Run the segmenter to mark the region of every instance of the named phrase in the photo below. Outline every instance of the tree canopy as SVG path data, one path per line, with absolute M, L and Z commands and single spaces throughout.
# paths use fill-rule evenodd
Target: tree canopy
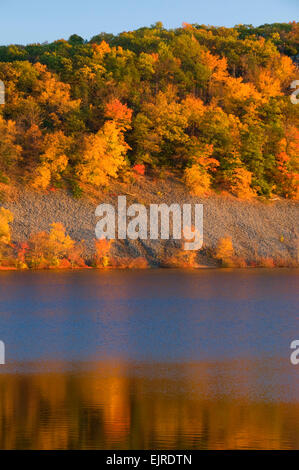
M 81 183 L 97 186 L 109 185 L 110 178 L 116 178 L 126 168 L 142 164 L 152 167 L 166 167 L 180 171 L 185 182 L 196 195 L 213 188 L 223 188 L 241 197 L 255 194 L 267 196 L 274 194 L 289 198 L 298 196 L 299 107 L 290 102 L 290 83 L 299 77 L 298 69 L 299 51 L 299 22 L 258 26 L 240 25 L 230 28 L 185 24 L 181 28 L 166 30 L 160 22 L 154 25 L 116 35 L 101 33 L 87 41 L 74 33 L 68 40 L 61 39 L 49 44 L 11 45 L 0 47 L 0 78 L 5 84 L 6 98 L 5 105 L 0 106 L 0 176 L 3 180 L 20 178 L 24 183 L 42 190 L 54 185 L 77 187 Z

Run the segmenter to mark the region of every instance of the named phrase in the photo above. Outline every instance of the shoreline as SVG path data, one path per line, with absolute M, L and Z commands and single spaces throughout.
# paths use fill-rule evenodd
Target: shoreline
M 193 259 L 192 263 L 184 258 L 181 240 L 115 240 L 112 245 L 110 254 L 114 260 L 114 266 L 100 266 L 101 269 L 140 268 L 170 267 L 202 269 L 220 267 L 219 259 L 215 259 L 214 254 L 220 239 L 231 238 L 235 259 L 243 261 L 240 267 L 299 267 L 299 201 L 279 199 L 262 202 L 256 199 L 247 201 L 225 194 L 209 194 L 204 197 L 194 197 L 187 192 L 185 187 L 179 179 L 171 175 L 162 179 L 146 177 L 138 177 L 134 183 L 128 184 L 113 181 L 107 190 L 99 191 L 92 191 L 80 199 L 76 199 L 64 190 L 59 189 L 42 193 L 26 188 L 15 186 L 1 205 L 13 214 L 14 219 L 11 225 L 11 241 L 16 244 L 27 243 L 31 236 L 40 232 L 48 233 L 52 223 L 61 223 L 65 229 L 65 233 L 76 243 L 82 243 L 82 262 L 90 268 L 95 252 L 95 229 L 98 219 L 95 215 L 95 209 L 99 204 L 108 203 L 117 207 L 117 199 L 119 195 L 125 195 L 129 204 L 138 203 L 148 206 L 153 203 L 158 204 L 203 204 L 204 243 Z M 58 269 L 71 269 L 68 265 Z M 128 266 L 136 262 L 140 265 Z M 144 265 L 140 266 L 142 259 Z
M 188 267 L 169 267 L 155 266 L 157 267 L 149 266 L 146 268 L 141 268 L 111 267 L 96 267 L 88 266 L 84 267 L 64 268 L 51 267 L 49 268 L 24 268 L 10 267 L 0 266 L 0 272 L 6 272 L 10 271 L 17 272 L 57 272 L 55 273 L 64 272 L 85 271 L 87 270 L 104 272 L 113 271 L 151 271 L 159 270 L 172 271 L 177 271 L 181 270 L 185 271 L 210 270 L 222 270 L 226 271 L 239 270 L 268 270 L 272 271 L 277 270 L 299 270 L 299 265 L 287 266 L 276 266 L 272 267 L 262 266 L 241 266 L 228 267 L 219 265 L 221 266 L 210 266 Z

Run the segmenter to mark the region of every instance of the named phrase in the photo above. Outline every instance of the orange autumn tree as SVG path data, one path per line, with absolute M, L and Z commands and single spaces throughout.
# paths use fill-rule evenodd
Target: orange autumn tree
M 104 114 L 106 118 L 113 120 L 117 126 L 120 130 L 125 131 L 131 128 L 132 114 L 133 113 L 132 109 L 128 108 L 126 104 L 123 104 L 116 98 L 112 99 L 105 104 L 105 110 Z
M 113 241 L 114 240 L 109 240 L 105 238 L 101 238 L 103 239 L 99 239 L 95 240 L 95 251 L 96 249 L 95 258 L 95 266 L 99 268 L 102 267 L 108 267 L 111 261 L 110 252 Z
M 100 44 L 92 43 L 93 55 L 96 60 L 101 60 L 104 56 L 110 52 L 111 52 L 111 49 L 108 43 L 103 40 Z
M 15 248 L 16 254 L 15 261 L 15 265 L 17 269 L 28 269 L 28 266 L 26 262 L 26 255 L 27 251 L 29 248 L 29 246 L 27 242 L 21 242 L 17 244 L 16 244 Z

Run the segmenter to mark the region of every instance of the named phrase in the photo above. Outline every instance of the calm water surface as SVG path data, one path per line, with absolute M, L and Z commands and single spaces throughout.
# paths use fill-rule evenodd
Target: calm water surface
M 194 271 L 160 270 L 142 271 L 0 272 L 0 338 L 6 344 L 6 365 L 0 366 L 0 449 L 88 449 L 221 449 L 226 448 L 299 449 L 299 367 L 290 364 L 290 342 L 299 338 L 298 288 L 299 270 L 264 270 L 200 270 Z

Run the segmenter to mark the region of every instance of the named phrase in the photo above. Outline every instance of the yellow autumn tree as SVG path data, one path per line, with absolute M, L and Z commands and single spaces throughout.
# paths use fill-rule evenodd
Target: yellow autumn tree
M 204 194 L 209 190 L 211 183 L 211 176 L 203 168 L 196 164 L 193 164 L 192 166 L 185 169 L 184 174 L 184 181 L 186 185 L 189 189 L 192 194 L 196 196 L 200 196 Z
M 58 267 L 63 259 L 68 259 L 74 250 L 75 245 L 75 241 L 71 239 L 69 235 L 66 234 L 63 224 L 56 222 L 51 224 L 51 228 L 50 233 L 44 232 L 40 232 L 32 235 L 29 240 L 29 249 L 27 255 L 27 262 L 30 267 L 39 268 Z
M 39 93 L 38 102 L 46 112 L 49 120 L 51 120 L 53 127 L 57 127 L 61 126 L 62 118 L 68 113 L 79 109 L 81 100 L 72 100 L 70 92 L 71 88 L 69 84 L 58 81 L 54 74 L 48 71 L 46 66 L 39 63 L 34 64 L 34 70 L 38 73 L 40 79 L 36 85 Z
M 13 263 L 12 251 L 11 240 L 11 229 L 10 224 L 13 220 L 13 214 L 7 209 L 1 206 L 0 213 L 0 265 L 2 265 L 2 262 L 9 265 Z
M 49 236 L 49 239 L 53 244 L 54 251 L 57 256 L 60 256 L 67 255 L 70 249 L 71 250 L 72 249 L 75 243 L 70 237 L 71 236 L 65 234 L 65 228 L 62 223 L 56 222 L 55 222 L 51 224 L 51 228 Z
M 236 77 L 227 76 L 223 81 L 213 87 L 212 91 L 212 95 L 221 100 L 222 105 L 224 110 L 229 113 L 238 114 L 238 109 L 250 104 L 251 103 L 262 104 L 263 100 L 262 96 L 252 83 L 248 82 L 249 83 L 244 82 L 242 77 L 234 78 Z
M 32 183 L 32 187 L 35 189 L 40 189 L 44 190 L 49 186 L 51 178 L 51 172 L 48 166 L 44 164 L 37 167 L 35 171 L 34 179 Z
M 0 243 L 7 244 L 9 244 L 11 240 L 11 229 L 10 225 L 13 221 L 13 215 L 10 210 L 3 208 L 5 207 L 1 207 L 0 212 Z
M 271 70 L 265 69 L 258 69 L 254 80 L 258 90 L 266 97 L 272 97 L 282 95 L 281 88 L 281 83 L 280 79 L 271 72 Z
M 285 131 L 285 138 L 281 139 L 277 148 L 276 163 L 277 161 L 277 171 L 275 177 L 275 184 L 274 188 L 277 193 L 289 198 L 295 199 L 299 199 L 299 161 L 298 157 L 299 153 L 299 130 L 294 126 L 289 126 Z
M 182 101 L 183 109 L 182 111 L 188 121 L 188 125 L 189 125 L 191 129 L 191 132 L 194 133 L 195 127 L 200 125 L 202 117 L 203 117 L 205 110 L 205 106 L 203 102 L 200 98 L 196 98 L 191 95 L 189 95 Z
M 228 266 L 232 264 L 232 259 L 234 255 L 234 250 L 231 238 L 229 237 L 224 237 L 219 239 L 216 249 L 215 254 L 215 258 L 221 261 L 221 262 L 224 266 Z
M 77 170 L 79 178 L 82 182 L 89 183 L 99 187 L 108 185 L 109 177 L 116 178 L 120 169 L 126 166 L 125 156 L 129 147 L 125 141 L 123 133 L 114 121 L 110 120 L 105 122 L 103 128 L 95 134 L 85 137 L 83 145 L 83 149 L 82 162 L 78 165 Z
M 70 138 L 65 136 L 61 130 L 52 134 L 46 134 L 44 142 L 44 152 L 40 157 L 40 165 L 35 169 L 32 185 L 35 189 L 46 189 L 49 185 L 52 179 L 57 180 L 61 179 L 61 173 L 66 169 L 68 162 L 68 158 L 66 154 L 67 149 L 70 144 Z
M 238 167 L 233 170 L 232 175 L 230 179 L 230 191 L 236 196 L 241 199 L 250 199 L 257 195 L 255 191 L 251 186 L 252 182 L 252 173 L 243 167 Z
M 193 155 L 191 159 L 192 163 L 191 167 L 187 167 L 184 172 L 184 181 L 186 185 L 190 191 L 193 195 L 200 196 L 206 193 L 210 189 L 212 176 L 210 172 L 214 172 L 219 164 L 219 163 L 216 159 L 212 158 L 213 150 L 213 145 L 206 145 L 201 148 Z
M 288 88 L 292 80 L 296 78 L 296 67 L 290 57 L 282 55 L 275 55 L 267 67 L 256 67 L 247 72 L 247 77 L 255 86 L 260 93 L 266 98 L 278 96 L 282 95 L 285 88 Z
M 0 171 L 5 171 L 15 163 L 16 163 L 20 156 L 22 148 L 16 144 L 16 127 L 15 122 L 11 121 L 12 120 L 5 121 L 0 114 Z

